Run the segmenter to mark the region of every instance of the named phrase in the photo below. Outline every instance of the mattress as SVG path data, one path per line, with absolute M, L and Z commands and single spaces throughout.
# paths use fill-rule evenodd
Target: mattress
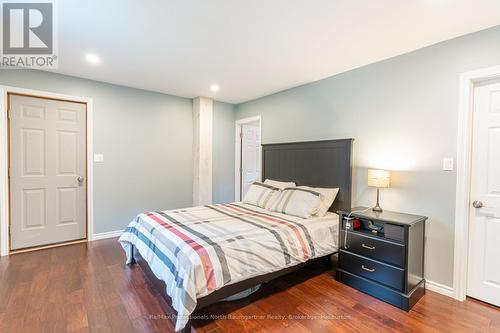
M 308 260 L 337 252 L 338 214 L 329 213 L 323 217 L 315 217 L 306 219 L 269 211 L 253 205 L 236 202 L 231 204 L 210 205 L 174 210 L 149 212 L 140 214 L 129 224 L 119 240 L 127 255 L 127 263 L 131 262 L 133 254 L 132 245 L 136 248 L 158 279 L 165 281 L 167 294 L 171 297 L 173 308 L 178 312 L 176 330 L 182 329 L 186 324 L 197 303 L 197 299 L 205 296 L 225 286 L 257 276 L 266 274 L 299 264 Z

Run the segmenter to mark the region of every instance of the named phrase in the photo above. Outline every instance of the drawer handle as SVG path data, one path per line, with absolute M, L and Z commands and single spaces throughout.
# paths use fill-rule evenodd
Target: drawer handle
M 363 243 L 362 242 L 362 247 L 370 250 L 374 250 L 375 248 L 375 246 L 370 246 Z
M 366 267 L 363 265 L 362 264 L 361 268 L 366 271 L 370 272 L 374 272 L 376 270 L 371 268 Z

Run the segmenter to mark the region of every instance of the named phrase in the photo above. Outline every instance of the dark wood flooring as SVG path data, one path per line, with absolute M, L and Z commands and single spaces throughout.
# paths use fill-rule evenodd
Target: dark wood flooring
M 159 296 L 150 290 L 138 266 L 124 266 L 124 253 L 115 238 L 84 244 L 79 244 L 0 258 L 0 332 L 172 332 L 173 328 L 169 320 L 164 319 Z M 405 312 L 334 281 L 332 269 L 318 268 L 306 268 L 265 285 L 255 294 L 244 300 L 216 304 L 197 314 L 200 318 L 193 323 L 197 332 L 422 332 L 500 332 L 500 309 L 471 299 L 462 303 L 429 291 L 409 313 Z

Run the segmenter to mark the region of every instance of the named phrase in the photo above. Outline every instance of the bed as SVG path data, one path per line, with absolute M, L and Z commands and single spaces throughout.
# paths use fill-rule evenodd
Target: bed
M 126 252 L 128 264 L 138 263 L 154 289 L 160 293 L 168 305 L 167 314 L 172 317 L 177 331 L 190 331 L 190 314 L 206 306 L 225 299 L 329 256 L 337 251 L 338 229 L 338 219 L 337 210 L 351 208 L 351 173 L 352 139 L 334 140 L 263 145 L 263 178 L 285 181 L 294 181 L 299 185 L 318 187 L 339 187 L 339 192 L 327 215 L 320 217 L 302 218 L 270 211 L 256 206 L 238 202 L 165 211 L 157 211 L 140 214 L 131 222 L 119 239 Z

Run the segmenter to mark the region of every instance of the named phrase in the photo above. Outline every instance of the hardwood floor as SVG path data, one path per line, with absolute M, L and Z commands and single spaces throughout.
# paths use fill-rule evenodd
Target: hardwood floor
M 0 332 L 174 332 L 169 320 L 161 318 L 163 313 L 159 297 L 149 289 L 138 266 L 124 266 L 124 253 L 115 238 L 84 244 L 79 244 L 0 258 Z M 197 332 L 359 332 L 375 331 L 392 332 L 500 332 L 500 309 L 471 299 L 462 303 L 429 291 L 409 313 L 405 312 L 341 284 L 333 280 L 333 270 L 320 268 L 310 269 L 306 268 L 265 285 L 255 294 L 244 300 L 216 304 L 196 314 L 201 318 L 193 322 Z M 217 319 L 201 319 L 212 316 Z

